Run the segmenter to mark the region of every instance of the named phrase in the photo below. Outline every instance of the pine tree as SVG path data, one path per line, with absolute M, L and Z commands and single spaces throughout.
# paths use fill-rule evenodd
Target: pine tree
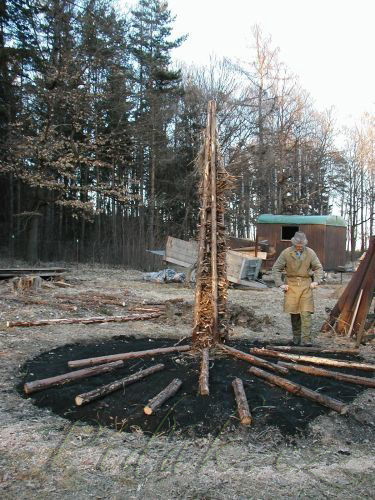
M 140 192 L 141 202 L 140 206 L 141 230 L 145 232 L 143 204 L 148 204 L 149 244 L 154 245 L 155 236 L 158 232 L 157 223 L 158 204 L 157 199 L 162 190 L 159 180 L 171 174 L 166 167 L 170 153 L 168 149 L 168 128 L 173 116 L 173 104 L 176 100 L 180 91 L 180 71 L 170 70 L 171 51 L 183 42 L 184 36 L 174 40 L 170 40 L 173 19 L 168 8 L 167 2 L 159 0 L 140 0 L 136 8 L 132 11 L 130 44 L 135 66 L 135 110 L 134 114 L 135 124 L 135 138 L 137 146 L 137 156 L 138 174 L 140 181 Z

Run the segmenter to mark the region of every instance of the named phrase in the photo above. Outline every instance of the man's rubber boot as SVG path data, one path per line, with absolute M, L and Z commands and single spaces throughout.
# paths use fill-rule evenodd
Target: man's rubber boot
M 297 346 L 301 345 L 301 318 L 300 314 L 291 314 L 291 320 L 293 336 L 292 345 Z
M 313 346 L 311 337 L 312 319 L 312 313 L 310 312 L 305 311 L 300 313 L 301 321 L 301 343 L 300 345 L 305 347 L 309 347 Z

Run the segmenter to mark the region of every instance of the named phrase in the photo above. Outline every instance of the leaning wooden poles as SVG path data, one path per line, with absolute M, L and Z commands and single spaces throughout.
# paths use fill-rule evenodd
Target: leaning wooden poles
M 341 335 L 349 335 L 357 338 L 357 347 L 361 341 L 364 329 L 366 319 L 372 300 L 375 287 L 375 236 L 373 236 L 370 241 L 369 247 L 357 270 L 353 275 L 350 281 L 331 312 L 329 317 L 322 325 L 321 331 L 326 332 L 332 330 Z
M 226 255 L 226 246 L 224 220 L 225 193 L 230 187 L 230 179 L 223 166 L 218 146 L 216 134 L 216 104 L 213 100 L 208 105 L 207 123 L 204 138 L 204 144 L 197 160 L 197 167 L 201 175 L 200 192 L 201 201 L 199 227 L 198 246 L 193 333 L 192 334 L 193 348 L 201 349 L 213 346 L 224 339 L 227 333 L 225 318 L 227 290 L 227 283 L 225 263 Z
M 202 356 L 199 383 L 199 394 L 204 395 L 209 395 L 208 372 L 209 348 L 223 341 L 227 335 L 227 327 L 225 322 L 227 290 L 228 284 L 226 274 L 226 244 L 224 218 L 225 200 L 225 193 L 231 186 L 231 179 L 224 168 L 218 145 L 216 127 L 216 104 L 213 100 L 208 105 L 207 120 L 203 145 L 197 160 L 197 166 L 201 179 L 199 191 L 201 200 L 198 237 L 198 253 L 196 279 L 194 315 L 192 338 L 193 349 L 201 351 Z

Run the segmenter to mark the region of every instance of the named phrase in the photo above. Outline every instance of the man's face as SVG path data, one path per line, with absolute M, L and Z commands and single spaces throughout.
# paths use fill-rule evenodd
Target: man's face
M 295 245 L 296 251 L 301 252 L 303 249 L 303 245 L 301 244 L 297 244 Z

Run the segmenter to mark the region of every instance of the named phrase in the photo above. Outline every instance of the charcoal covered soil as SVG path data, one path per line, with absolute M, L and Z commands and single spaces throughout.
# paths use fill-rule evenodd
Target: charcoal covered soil
M 138 271 L 82 267 L 67 274 L 66 281 L 73 286 L 62 289 L 52 285 L 39 291 L 15 295 L 6 283 L 0 283 L 0 423 L 0 493 L 3 498 L 177 498 L 197 499 L 260 498 L 372 498 L 374 489 L 374 464 L 375 390 L 367 389 L 355 393 L 355 386 L 347 385 L 340 398 L 351 405 L 348 415 L 344 416 L 319 408 L 320 414 L 297 423 L 298 431 L 292 433 L 293 421 L 288 422 L 288 430 L 280 424 L 284 406 L 307 403 L 263 384 L 264 394 L 273 394 L 273 401 L 251 401 L 255 423 L 249 428 L 240 428 L 231 399 L 227 413 L 214 415 L 214 425 L 191 434 L 181 433 L 171 414 L 159 428 L 143 428 L 135 422 L 124 433 L 119 422 L 78 420 L 61 404 L 68 414 L 52 412 L 50 403 L 38 406 L 36 397 L 25 398 L 19 391 L 20 385 L 30 373 L 27 368 L 37 359 L 47 359 L 50 373 L 62 368 L 47 353 L 60 351 L 73 344 L 86 353 L 91 346 L 112 341 L 121 343 L 136 342 L 155 345 L 159 342 L 177 342 L 190 337 L 193 290 L 179 284 L 162 285 L 143 282 Z M 284 343 L 290 340 L 288 317 L 281 313 L 282 296 L 275 288 L 262 291 L 230 290 L 231 342 L 245 345 L 265 342 Z M 157 320 L 137 322 L 84 325 L 59 325 L 28 328 L 5 329 L 5 321 L 128 314 L 128 310 L 144 303 L 158 303 L 181 297 L 184 302 L 167 304 L 165 313 Z M 337 299 L 334 295 L 340 284 L 330 283 L 320 287 L 316 293 L 317 312 L 314 317 L 315 342 L 325 347 L 348 347 L 347 341 L 317 334 L 326 314 L 325 309 L 333 306 Z M 361 347 L 361 357 L 368 362 L 375 362 L 374 346 L 370 343 Z M 134 394 L 132 401 L 137 412 L 148 395 Z M 212 382 L 223 376 L 215 360 L 212 369 Z M 330 392 L 328 379 L 319 379 L 319 390 Z M 179 356 L 169 356 L 170 370 L 177 368 Z M 153 360 L 142 360 L 143 365 L 130 364 L 135 370 L 148 365 Z M 223 384 L 223 398 L 231 397 L 227 384 Z M 165 413 L 153 417 L 161 425 Z M 276 394 L 281 405 L 276 409 L 267 407 L 275 406 Z M 75 393 L 73 384 L 63 389 Z M 50 389 L 42 398 L 59 389 Z M 242 361 L 232 366 L 243 367 Z M 250 392 L 251 382 L 245 388 Z

